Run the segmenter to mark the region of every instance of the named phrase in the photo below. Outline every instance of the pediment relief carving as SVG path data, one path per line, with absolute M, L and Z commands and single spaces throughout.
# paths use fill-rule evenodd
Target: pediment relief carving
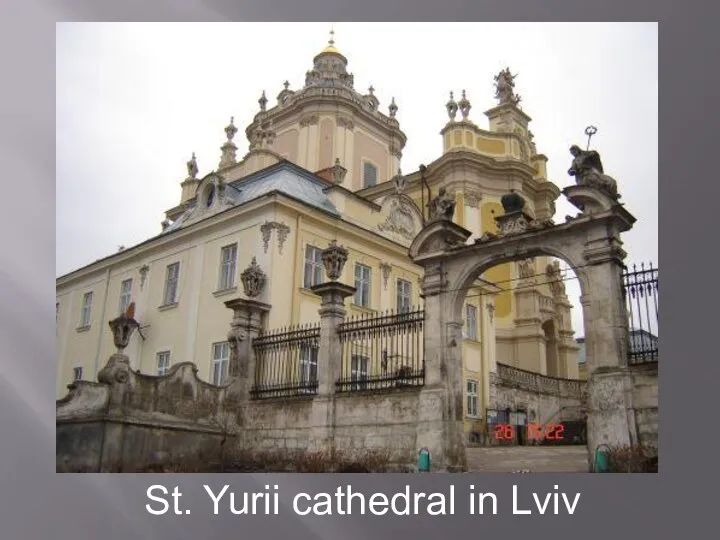
M 407 196 L 400 194 L 393 194 L 384 198 L 381 205 L 379 231 L 384 234 L 400 240 L 404 243 L 411 242 L 416 235 L 421 230 L 423 225 L 421 212 L 412 200 Z

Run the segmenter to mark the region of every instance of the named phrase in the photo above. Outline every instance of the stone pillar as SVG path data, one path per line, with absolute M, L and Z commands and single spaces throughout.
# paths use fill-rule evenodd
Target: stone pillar
M 249 299 L 238 298 L 224 302 L 225 306 L 233 311 L 233 317 L 228 335 L 228 339 L 230 346 L 230 354 L 228 374 L 230 379 L 230 386 L 228 390 L 228 398 L 239 403 L 248 401 L 255 379 L 255 373 L 256 359 L 252 345 L 253 341 L 263 328 L 264 317 L 272 307 L 268 304 Z
M 462 321 L 455 321 L 441 279 L 442 273 L 426 269 L 426 273 L 423 282 L 423 294 L 425 305 L 424 344 L 425 372 L 425 384 L 420 392 L 418 411 L 417 440 L 418 450 L 425 447 L 430 451 L 433 469 L 437 471 L 460 472 L 467 469 L 464 436 L 464 410 L 462 360 Z
M 342 273 L 342 269 L 347 259 L 348 251 L 334 241 L 322 252 L 322 258 L 329 281 L 315 286 L 311 290 L 321 298 L 320 319 L 320 331 L 317 372 L 318 376 L 318 392 L 312 406 L 312 441 L 316 450 L 328 450 L 334 448 L 335 402 L 335 383 L 339 378 L 341 370 L 342 349 L 338 329 L 346 317 L 345 298 L 354 295 L 356 288 L 337 281 Z
M 587 352 L 588 388 L 588 417 L 587 421 L 588 447 L 591 457 L 600 444 L 627 446 L 635 442 L 628 415 L 632 412 L 628 398 L 632 391 L 632 378 L 627 367 L 628 335 L 628 325 L 622 293 L 621 268 L 619 260 L 608 253 L 605 260 L 585 269 L 589 286 L 589 293 L 583 298 L 585 335 Z

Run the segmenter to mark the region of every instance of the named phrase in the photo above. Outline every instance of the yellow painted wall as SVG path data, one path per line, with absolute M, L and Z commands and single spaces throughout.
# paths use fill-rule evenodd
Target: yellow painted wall
M 512 289 L 512 265 L 509 263 L 493 267 L 486 271 L 483 278 L 498 285 L 503 291 L 496 296 L 495 301 L 495 317 L 501 320 L 510 318 L 512 314 L 512 305 L 513 301 L 511 287 Z M 502 205 L 498 202 L 492 201 L 482 203 L 481 210 L 482 233 L 487 232 L 497 233 L 497 227 L 494 217 L 502 215 L 503 211 Z

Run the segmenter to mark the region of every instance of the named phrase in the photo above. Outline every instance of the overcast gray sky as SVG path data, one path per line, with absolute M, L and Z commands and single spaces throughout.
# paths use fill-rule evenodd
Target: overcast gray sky
M 265 89 L 272 105 L 286 78 L 294 89 L 301 88 L 313 57 L 326 45 L 330 23 L 57 23 L 57 99 L 56 272 L 58 276 L 115 252 L 120 244 L 129 247 L 158 233 L 166 210 L 178 204 L 187 161 L 195 151 L 202 176 L 217 167 L 226 124 L 235 116 L 239 158 L 248 150 L 243 130 L 258 110 L 257 100 Z M 623 202 L 639 221 L 624 237 L 629 262 L 658 261 L 658 25 L 649 23 L 334 23 L 336 45 L 346 57 L 360 92 L 372 84 L 385 112 L 393 95 L 399 107 L 397 117 L 408 139 L 401 166 L 406 174 L 439 157 L 443 146 L 439 131 L 448 120 L 444 105 L 450 92 L 465 89 L 472 106 L 470 120 L 487 128 L 484 111 L 495 105 L 492 76 L 508 65 L 517 76 L 515 89 L 522 97 L 523 110 L 533 118 L 531 125 L 539 151 L 547 155 L 550 180 L 562 188 L 574 181 L 566 173 L 570 163 L 569 145 L 586 146 L 585 126 L 599 127 L 591 146 L 600 152 L 606 172 L 617 179 Z M 557 220 L 578 212 L 563 199 L 557 206 Z M 579 291 L 574 280 L 566 283 L 574 305 Z M 574 324 L 582 336 L 581 315 L 575 309 Z

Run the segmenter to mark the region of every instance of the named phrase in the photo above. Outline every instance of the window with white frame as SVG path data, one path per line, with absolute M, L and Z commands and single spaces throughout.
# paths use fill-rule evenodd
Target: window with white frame
M 87 292 L 83 297 L 83 301 L 81 311 L 80 328 L 90 326 L 91 322 L 91 315 L 93 296 L 93 292 Z
M 398 313 L 405 313 L 410 311 L 412 299 L 412 285 L 410 281 L 399 279 L 398 278 L 397 283 L 396 305 Z
M 132 279 L 128 279 L 121 282 L 120 302 L 119 309 L 120 314 L 126 313 L 127 309 L 130 304 L 131 300 L 132 284 Z
M 322 250 L 307 244 L 305 252 L 304 278 L 303 285 L 304 288 L 310 288 L 323 282 L 324 268 L 322 261 Z
M 75 366 L 77 367 L 73 367 L 73 381 L 78 381 L 82 380 L 83 374 L 83 368 L 80 366 Z
M 467 381 L 467 408 L 466 413 L 468 417 L 477 417 L 478 413 L 478 381 L 469 379 Z
M 471 304 L 467 304 L 466 309 L 466 338 L 473 340 L 477 340 L 478 336 L 477 329 L 477 307 Z
M 366 356 L 354 354 L 351 358 L 351 373 L 352 389 L 357 390 L 364 388 L 364 382 L 368 377 L 368 370 L 369 358 Z
M 235 285 L 236 273 L 237 243 L 223 247 L 221 250 L 221 264 L 220 281 L 218 290 L 225 290 L 233 288 Z
M 369 161 L 365 161 L 363 164 L 363 187 L 369 187 L 377 185 L 377 167 Z
M 170 367 L 170 351 L 165 351 L 157 353 L 157 372 L 158 376 L 165 375 L 168 371 Z
M 169 306 L 177 303 L 178 293 L 179 271 L 180 262 L 176 262 L 167 266 L 166 270 L 165 291 L 163 305 Z
M 213 344 L 212 384 L 217 385 L 223 385 L 228 376 L 229 360 L 229 342 L 221 342 Z
M 319 350 L 318 347 L 310 346 L 303 346 L 300 350 L 300 357 L 298 379 L 301 384 L 309 384 L 317 381 L 318 355 Z
M 355 286 L 356 290 L 354 298 L 354 303 L 359 306 L 365 307 L 369 307 L 370 301 L 371 273 L 371 268 L 362 264 L 356 263 L 355 268 Z

